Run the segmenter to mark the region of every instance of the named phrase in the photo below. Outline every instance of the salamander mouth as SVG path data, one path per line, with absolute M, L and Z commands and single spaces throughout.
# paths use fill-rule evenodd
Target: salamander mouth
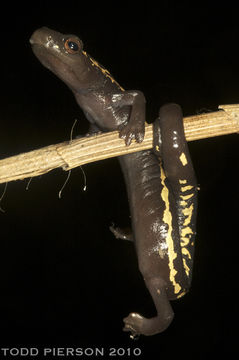
M 31 36 L 29 40 L 30 44 L 33 46 L 39 45 L 43 46 L 47 41 L 48 36 L 46 32 L 47 29 L 45 28 L 41 28 L 43 29 L 36 30 Z
M 31 42 L 32 48 L 34 54 L 42 64 L 44 66 L 49 69 L 53 71 L 52 66 L 53 63 L 57 61 L 57 57 L 47 51 L 44 45 L 37 43 L 29 41 Z
M 71 87 L 71 83 L 68 78 L 75 78 L 76 76 L 73 69 L 68 63 L 64 61 L 64 57 L 57 56 L 59 55 L 53 51 L 49 51 L 49 47 L 48 49 L 44 44 L 32 42 L 32 50 L 34 54 L 38 59 L 43 66 L 49 70 L 68 85 L 70 87 Z

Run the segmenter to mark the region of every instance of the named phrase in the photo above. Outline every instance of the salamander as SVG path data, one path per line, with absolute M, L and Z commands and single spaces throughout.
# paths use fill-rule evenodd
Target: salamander
M 124 319 L 124 331 L 130 332 L 132 339 L 142 334 L 147 336 L 160 333 L 166 329 L 173 320 L 174 314 L 170 301 L 182 297 L 189 289 L 191 284 L 196 222 L 197 200 L 197 182 L 184 133 L 182 109 L 179 105 L 172 103 L 161 106 L 159 115 L 154 124 L 154 148 L 118 157 L 123 173 L 126 184 L 131 216 L 132 233 L 128 234 L 116 227 L 110 227 L 116 238 L 129 239 L 134 241 L 140 271 L 153 300 L 156 310 L 156 315 L 151 318 L 147 318 L 135 312 L 131 313 Z M 74 35 L 65 35 L 51 29 L 44 27 L 35 31 L 31 37 L 30 42 L 34 53 L 41 63 L 51 71 L 69 87 L 90 124 L 89 133 L 118 130 L 120 136 L 128 147 L 133 139 L 138 142 L 143 141 L 145 121 L 145 97 L 141 91 L 133 90 L 124 90 L 108 71 L 87 53 L 83 48 L 83 44 L 80 38 Z

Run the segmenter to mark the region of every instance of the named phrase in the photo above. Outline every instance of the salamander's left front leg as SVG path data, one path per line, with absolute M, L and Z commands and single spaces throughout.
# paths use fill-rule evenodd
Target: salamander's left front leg
M 133 338 L 137 337 L 142 334 L 148 336 L 157 334 L 164 331 L 170 324 L 174 318 L 174 314 L 170 303 L 167 296 L 165 288 L 165 284 L 163 280 L 159 278 L 150 278 L 144 280 L 150 293 L 153 299 L 155 306 L 157 310 L 157 316 L 150 318 L 146 318 L 137 313 L 130 313 L 128 317 L 124 318 L 125 328 L 122 330 L 131 332 L 131 337 Z
M 144 95 L 141 91 L 133 90 L 128 90 L 130 91 L 125 91 L 121 93 L 113 94 L 112 97 L 112 102 L 115 107 L 119 107 L 130 106 L 131 109 L 128 121 L 119 128 L 119 134 L 120 138 L 125 139 L 126 146 L 130 145 L 131 141 L 134 139 L 138 142 L 142 142 L 144 138 L 145 126 L 145 103 L 146 103 Z

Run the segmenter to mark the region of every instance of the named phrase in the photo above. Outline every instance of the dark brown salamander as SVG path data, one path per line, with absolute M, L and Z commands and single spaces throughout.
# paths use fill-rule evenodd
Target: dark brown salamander
M 137 252 L 139 267 L 147 287 L 153 299 L 157 312 L 155 317 L 148 319 L 137 313 L 132 313 L 124 319 L 124 331 L 130 331 L 133 337 L 141 334 L 150 335 L 160 333 L 168 327 L 174 316 L 170 301 L 181 297 L 188 291 L 191 282 L 194 244 L 197 200 L 197 184 L 187 145 L 184 134 L 181 108 L 175 104 L 168 104 L 160 108 L 159 119 L 155 122 L 154 141 L 155 149 L 126 155 L 119 158 L 126 182 L 132 221 L 132 236 Z M 130 145 L 132 138 L 141 143 L 144 136 L 145 112 L 145 98 L 141 91 L 125 91 L 112 77 L 110 73 L 84 51 L 82 42 L 76 35 L 65 35 L 44 27 L 34 32 L 30 40 L 34 53 L 43 65 L 49 69 L 61 79 L 72 90 L 77 102 L 82 109 L 91 125 L 90 132 L 119 130 L 119 136 L 125 139 L 126 145 Z M 122 230 L 115 228 L 110 228 L 116 237 L 129 238 Z

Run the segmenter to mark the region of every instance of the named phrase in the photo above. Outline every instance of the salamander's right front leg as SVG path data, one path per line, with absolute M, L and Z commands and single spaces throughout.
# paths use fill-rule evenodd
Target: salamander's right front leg
M 134 138 L 138 142 L 142 142 L 144 138 L 145 128 L 145 102 L 146 104 L 145 98 L 142 92 L 134 90 L 128 90 L 130 91 L 125 91 L 121 93 L 117 93 L 112 95 L 112 102 L 115 107 L 121 107 L 130 106 L 131 108 L 130 115 L 128 121 L 124 124 L 123 124 L 119 130 L 119 134 L 120 138 L 124 139 L 127 146 L 129 145 Z

